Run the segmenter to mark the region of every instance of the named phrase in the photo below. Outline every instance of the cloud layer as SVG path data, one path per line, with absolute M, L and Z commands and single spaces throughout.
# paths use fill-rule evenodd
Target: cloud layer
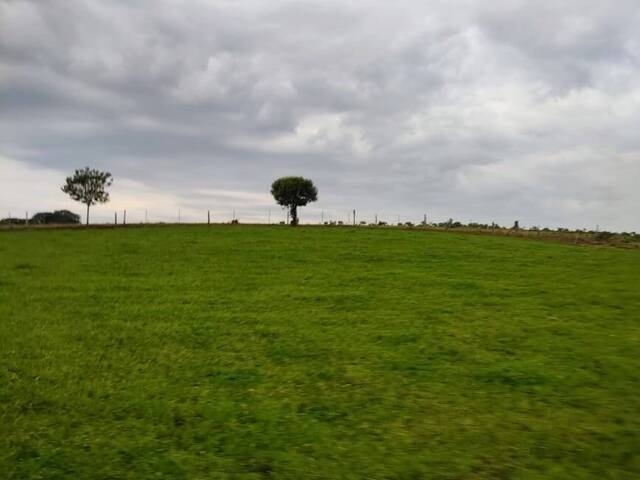
M 5 0 L 0 6 L 0 209 L 31 210 L 70 204 L 58 190 L 67 172 L 86 165 L 111 170 L 117 181 L 112 204 L 102 208 L 102 216 L 111 218 L 113 209 L 154 210 L 169 218 L 180 208 L 197 218 L 209 207 L 226 220 L 236 209 L 246 218 L 265 219 L 269 209 L 279 213 L 268 197 L 268 186 L 277 175 L 298 174 L 310 177 L 319 185 L 320 202 L 303 213 L 303 220 L 318 220 L 321 209 L 339 219 L 355 207 L 362 215 L 419 220 L 425 211 L 434 221 L 449 218 L 510 224 L 517 218 L 522 224 L 639 230 L 640 128 L 640 6 L 635 0 L 542 2 L 509 0 L 491 2 L 491 6 L 474 1 L 320 2 L 204 1 L 97 1 L 67 0 L 35 1 Z M 52 186 L 44 188 L 42 178 L 51 178 Z

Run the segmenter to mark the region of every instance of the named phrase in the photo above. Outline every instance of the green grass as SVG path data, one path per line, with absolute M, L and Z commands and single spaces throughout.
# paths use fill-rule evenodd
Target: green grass
M 0 479 L 208 479 L 215 478 L 422 479 L 638 479 L 640 471 L 640 251 L 567 245 L 510 238 L 384 229 L 186 226 L 178 227 L 0 232 Z

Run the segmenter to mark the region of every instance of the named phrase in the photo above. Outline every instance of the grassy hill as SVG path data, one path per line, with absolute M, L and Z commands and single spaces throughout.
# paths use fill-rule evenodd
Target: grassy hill
M 511 238 L 385 229 L 244 226 L 174 227 L 0 232 L 0 473 L 7 479 L 285 478 L 394 479 L 637 479 L 640 471 L 640 250 L 585 247 Z

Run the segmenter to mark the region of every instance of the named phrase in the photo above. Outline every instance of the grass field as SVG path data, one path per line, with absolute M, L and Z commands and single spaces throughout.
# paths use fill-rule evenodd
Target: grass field
M 566 245 L 522 239 L 385 229 L 233 226 L 139 228 L 0 232 L 0 479 L 207 479 L 211 478 L 426 479 L 637 479 L 640 475 L 640 250 Z

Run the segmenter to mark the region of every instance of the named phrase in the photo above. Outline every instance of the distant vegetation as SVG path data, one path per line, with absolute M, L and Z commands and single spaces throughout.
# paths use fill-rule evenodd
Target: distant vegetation
M 30 224 L 80 224 L 80 216 L 67 210 L 59 210 L 52 213 L 48 212 L 43 212 L 35 214 L 29 221 Z
M 0 225 L 49 225 L 80 224 L 80 216 L 67 210 L 57 210 L 53 212 L 41 212 L 37 213 L 27 220 L 28 219 L 10 218 L 5 218 L 0 221 Z
M 356 221 L 356 211 L 353 210 L 353 222 L 345 222 L 341 220 L 330 220 L 321 222 L 328 226 L 362 226 L 414 228 L 444 230 L 456 230 L 462 232 L 520 236 L 540 238 L 551 238 L 565 242 L 605 244 L 627 246 L 640 246 L 640 235 L 635 232 L 614 232 L 594 230 L 573 230 L 561 227 L 554 229 L 532 226 L 527 228 L 520 227 L 520 222 L 516 219 L 511 227 L 504 227 L 494 222 L 489 223 L 470 222 L 466 224 L 451 218 L 443 222 L 427 222 L 427 216 L 420 222 L 405 221 L 394 223 L 376 219 L 372 224 L 362 220 Z M 73 199 L 86 205 L 86 224 L 89 224 L 90 207 L 95 204 L 108 202 L 110 198 L 107 188 L 112 185 L 113 179 L 111 173 L 86 167 L 75 171 L 73 175 L 66 178 L 62 191 L 66 193 Z M 312 180 L 298 176 L 280 177 L 271 184 L 271 193 L 275 201 L 287 211 L 287 222 L 279 221 L 279 224 L 289 223 L 294 226 L 299 224 L 298 208 L 318 200 L 318 191 Z M 0 226 L 75 224 L 80 223 L 80 216 L 66 210 L 60 210 L 52 213 L 46 212 L 39 213 L 28 219 L 11 217 L 0 220 Z M 240 224 L 234 213 L 232 224 Z M 211 218 L 207 211 L 208 224 Z
M 472 222 L 467 224 L 451 219 L 444 222 L 427 223 L 400 222 L 396 224 L 390 224 L 384 220 L 376 223 L 369 223 L 361 221 L 357 224 L 361 227 L 381 227 L 446 231 L 454 231 L 462 233 L 469 233 L 502 236 L 515 236 L 536 239 L 546 239 L 577 244 L 604 244 L 622 246 L 640 247 L 640 234 L 633 232 L 615 232 L 592 230 L 573 230 L 561 227 L 555 229 L 534 227 L 522 228 L 516 223 L 511 227 L 505 227 L 495 223 L 487 224 Z M 322 223 L 326 226 L 345 226 L 343 221 L 330 220 Z
M 0 219 L 0 225 L 25 225 L 27 220 L 18 218 L 12 217 L 8 217 L 6 218 Z

